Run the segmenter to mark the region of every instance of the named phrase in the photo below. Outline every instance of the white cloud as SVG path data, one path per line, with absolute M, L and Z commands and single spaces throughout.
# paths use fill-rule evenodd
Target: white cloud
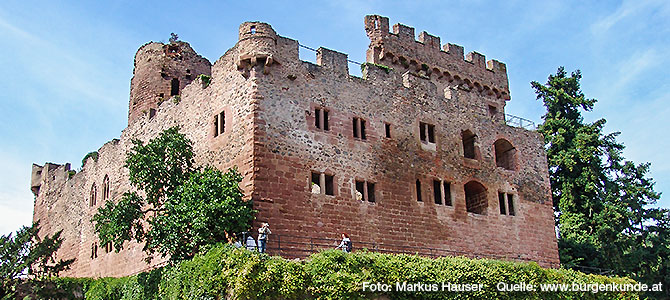
M 0 191 L 0 231 L 2 235 L 15 231 L 22 225 L 28 225 L 32 222 L 33 200 L 34 198 L 30 189 L 30 181 L 31 165 L 24 162 L 16 156 L 5 152 L 0 152 L 0 164 L 5 168 L 5 172 L 0 172 L 0 181 L 3 187 Z
M 629 0 L 623 2 L 615 12 L 602 18 L 593 24 L 591 25 L 591 33 L 597 36 L 605 33 L 618 23 L 625 19 L 641 13 L 654 13 L 667 14 L 670 10 L 670 6 L 668 2 L 664 0 Z

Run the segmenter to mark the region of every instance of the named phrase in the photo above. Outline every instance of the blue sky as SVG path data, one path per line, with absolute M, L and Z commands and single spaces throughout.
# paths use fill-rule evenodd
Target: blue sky
M 670 146 L 667 118 L 670 114 L 670 58 L 670 2 L 666 1 L 417 1 L 342 1 L 319 2 L 257 1 L 232 3 L 195 1 L 27 1 L 4 0 L 0 5 L 0 67 L 0 112 L 0 163 L 6 170 L 0 173 L 0 234 L 5 234 L 31 222 L 33 199 L 29 186 L 31 163 L 71 162 L 74 168 L 79 168 L 84 155 L 119 135 L 127 123 L 127 109 L 134 54 L 141 45 L 149 41 L 167 41 L 171 32 L 176 32 L 197 51 L 213 62 L 237 41 L 237 27 L 243 22 L 257 20 L 270 23 L 278 33 L 315 48 L 321 46 L 347 53 L 352 60 L 364 62 L 368 41 L 363 28 L 363 18 L 367 13 L 389 16 L 391 24 L 403 23 L 441 37 L 443 43 L 451 42 L 464 46 L 466 52 L 476 51 L 507 64 L 512 99 L 505 108 L 508 113 L 539 121 L 544 110 L 530 86 L 530 81 L 543 81 L 561 65 L 568 70 L 581 69 L 583 74 L 582 89 L 588 97 L 598 99 L 594 113 L 587 114 L 588 121 L 603 117 L 608 120 L 607 131 L 622 131 L 619 140 L 626 144 L 625 157 L 636 162 L 650 161 L 657 191 L 664 192 L 659 205 L 670 208 L 670 160 L 664 157 Z M 314 61 L 314 54 L 306 52 L 302 59 Z

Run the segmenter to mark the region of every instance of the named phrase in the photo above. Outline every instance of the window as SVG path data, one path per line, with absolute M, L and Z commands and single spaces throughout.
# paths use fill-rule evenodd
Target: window
M 328 111 L 322 108 L 316 108 L 315 111 L 315 127 L 322 130 L 327 131 L 329 130 L 329 115 Z
M 254 25 L 250 27 L 250 33 L 252 34 L 256 34 L 257 30 L 256 32 L 256 26 Z
M 149 111 L 149 118 L 151 119 L 155 116 L 156 112 L 156 110 L 152 108 Z
M 476 139 L 476 135 L 469 130 L 467 130 L 462 132 L 462 140 L 464 155 L 465 158 L 476 159 L 476 148 L 475 143 Z
M 97 188 L 95 184 L 93 184 L 91 188 L 89 200 L 89 206 L 92 207 L 96 205 L 97 199 Z
M 112 242 L 109 242 L 105 244 L 105 252 L 108 253 L 112 252 L 113 250 L 113 246 Z
M 375 184 L 370 182 L 356 180 L 355 183 L 356 195 L 356 199 L 360 201 L 367 201 L 373 203 L 375 202 L 375 192 L 374 188 Z
M 448 206 L 452 206 L 451 198 L 451 194 L 450 183 L 445 181 L 437 180 L 433 180 L 433 188 L 434 198 L 435 204 L 443 204 Z
M 499 200 L 500 214 L 503 215 L 507 215 L 514 216 L 515 214 L 514 198 L 513 194 L 506 193 L 502 192 L 499 192 L 498 195 Z
M 110 197 L 110 186 L 108 174 L 107 176 L 106 174 L 103 180 L 103 184 L 102 191 L 103 195 L 102 196 L 102 200 L 105 201 L 109 199 Z
M 98 247 L 97 243 L 93 243 L 91 247 L 91 259 L 94 259 L 98 257 L 97 253 Z
M 173 78 L 171 82 L 171 96 L 179 95 L 180 84 L 178 79 L 177 78 Z
M 391 125 L 388 123 L 383 124 L 385 125 L 385 137 L 387 138 L 391 138 Z
M 498 112 L 497 107 L 492 105 L 488 105 L 488 110 L 489 116 L 494 117 L 498 114 Z
M 356 117 L 355 116 L 352 120 L 353 124 L 353 134 L 354 138 L 359 138 L 363 140 L 367 139 L 366 138 L 365 126 L 366 122 L 366 121 L 360 118 Z
M 420 123 L 420 140 L 425 143 L 435 143 L 434 125 L 421 122 Z
M 214 117 L 214 137 L 216 137 L 221 134 L 225 133 L 225 111 L 223 111 Z
M 311 180 L 310 184 L 312 193 L 317 194 L 334 195 L 334 176 L 322 173 L 312 172 L 311 176 Z
M 421 191 L 421 183 L 419 179 L 417 179 L 416 182 L 416 192 L 417 200 L 418 202 L 422 202 Z
M 514 170 L 516 162 L 516 150 L 509 141 L 503 139 L 499 139 L 494 143 L 496 166 L 509 170 Z
M 470 181 L 464 185 L 466 205 L 467 212 L 478 214 L 486 214 L 488 204 L 486 188 L 478 182 L 474 181 Z

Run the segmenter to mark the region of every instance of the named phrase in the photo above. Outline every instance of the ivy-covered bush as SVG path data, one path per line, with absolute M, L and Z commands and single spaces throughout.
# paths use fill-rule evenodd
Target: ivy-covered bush
M 585 274 L 570 270 L 543 269 L 534 263 L 519 263 L 502 261 L 447 257 L 434 259 L 411 255 L 384 254 L 362 251 L 349 254 L 333 250 L 312 255 L 309 259 L 302 261 L 269 256 L 225 245 L 213 247 L 210 251 L 178 264 L 124 278 L 102 278 L 87 284 L 86 299 L 186 299 L 190 300 L 211 299 L 375 299 L 383 296 L 393 299 L 639 299 L 639 294 L 631 292 L 557 292 L 551 293 L 531 292 L 498 292 L 496 286 L 499 282 L 536 284 L 545 283 L 589 284 L 600 283 L 635 283 L 632 279 Z M 396 282 L 435 284 L 440 287 L 443 282 L 450 283 L 483 284 L 484 288 L 477 292 L 423 292 L 395 291 Z M 388 293 L 363 291 L 363 282 L 391 284 L 394 288 Z

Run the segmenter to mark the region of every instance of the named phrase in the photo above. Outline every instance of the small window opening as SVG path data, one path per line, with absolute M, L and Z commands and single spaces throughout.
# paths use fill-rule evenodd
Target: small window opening
M 94 259 L 98 257 L 97 253 L 98 247 L 97 243 L 93 243 L 91 247 L 91 259 Z
M 356 199 L 360 201 L 364 201 L 365 189 L 365 182 L 363 181 L 357 181 L 355 182 L 356 194 Z
M 367 182 L 367 201 L 370 202 L 374 203 L 375 201 L 375 184 L 370 182 Z
M 498 111 L 497 107 L 492 105 L 488 105 L 488 110 L 489 116 L 493 117 L 497 115 Z
M 325 194 L 328 195 L 334 195 L 334 176 L 330 175 L 325 175 Z
M 416 182 L 416 191 L 417 201 L 422 202 L 421 191 L 421 183 L 419 179 L 417 179 Z
M 327 131 L 329 130 L 329 119 L 328 121 L 329 116 L 328 111 L 324 109 L 320 108 L 315 108 L 315 127 L 322 130 Z
M 321 194 L 320 175 L 320 173 L 318 173 L 312 172 L 311 181 L 311 189 L 312 193 L 317 194 Z
M 477 214 L 486 214 L 486 210 L 488 205 L 486 188 L 481 184 L 475 181 L 470 181 L 464 185 L 466 205 L 467 212 L 471 212 Z
M 113 246 L 112 242 L 109 242 L 105 244 L 105 252 L 108 253 L 112 252 L 113 250 Z
M 434 198 L 435 204 L 442 204 L 442 199 L 441 182 L 438 180 L 433 180 L 433 186 Z
M 472 159 L 476 159 L 476 149 L 475 147 L 476 135 L 469 130 L 467 130 L 462 132 L 462 143 L 463 145 L 464 157 Z
M 96 205 L 97 199 L 97 188 L 95 184 L 93 184 L 90 192 L 89 205 L 92 207 Z
M 171 82 L 171 96 L 179 95 L 179 91 L 180 85 L 179 81 L 177 78 L 173 78 Z
M 494 143 L 496 166 L 509 170 L 515 170 L 515 162 L 516 150 L 507 140 L 503 139 L 499 139 Z
M 425 143 L 435 143 L 434 125 L 421 122 L 420 123 L 420 140 Z
M 364 140 L 366 139 L 365 126 L 365 120 L 362 119 L 357 117 L 352 118 L 353 130 L 353 134 L 354 138 L 359 138 Z
M 214 136 L 216 137 L 219 135 L 225 134 L 224 133 L 226 129 L 225 126 L 225 111 L 223 111 L 214 117 Z
M 106 174 L 103 180 L 103 196 L 102 200 L 105 201 L 109 199 L 110 195 L 110 186 L 108 174 L 107 176 Z
M 387 138 L 391 138 L 391 125 L 389 123 L 385 123 L 385 137 Z
M 152 119 L 156 114 L 156 110 L 152 108 L 149 111 L 149 118 Z
M 506 210 L 505 193 L 500 192 L 498 193 L 499 203 L 499 207 L 500 213 L 501 215 L 505 215 L 507 214 Z
M 445 181 L 444 183 L 443 181 L 444 197 L 444 201 L 445 205 L 450 206 L 452 206 L 451 193 L 450 183 Z
M 159 93 L 159 98 L 164 98 L 164 93 Z
M 256 32 L 256 26 L 254 25 L 250 27 L 250 33 L 252 34 L 256 34 L 257 30 Z
M 312 172 L 311 179 L 311 191 L 315 194 L 319 194 L 334 195 L 334 176 L 316 172 Z

